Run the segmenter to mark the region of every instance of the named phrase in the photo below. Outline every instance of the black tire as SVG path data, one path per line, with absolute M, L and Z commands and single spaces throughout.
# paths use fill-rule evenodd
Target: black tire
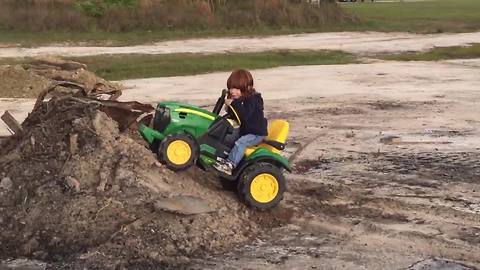
M 233 181 L 226 178 L 220 176 L 220 182 L 224 190 L 232 191 L 236 191 L 237 189 L 238 182 L 237 180 Z
M 286 189 L 286 181 L 281 169 L 269 163 L 261 162 L 252 165 L 246 168 L 241 174 L 238 181 L 237 192 L 240 200 L 247 205 L 253 208 L 260 210 L 265 210 L 270 209 L 278 205 L 283 198 L 283 195 Z M 271 194 L 273 198 L 267 201 L 260 201 L 254 198 L 251 192 L 251 187 L 253 182 L 255 178 L 262 174 L 266 174 L 272 180 L 276 181 L 277 185 L 274 189 L 278 190 L 275 195 Z
M 170 169 L 174 171 L 180 171 L 185 170 L 189 168 L 194 164 L 198 157 L 198 146 L 196 142 L 190 135 L 186 134 L 176 134 L 167 136 L 160 144 L 158 151 L 158 157 L 159 161 L 166 165 Z M 178 160 L 176 161 L 169 158 L 169 153 L 172 154 L 173 149 L 169 151 L 169 147 L 174 147 L 179 144 L 180 144 L 184 152 L 190 152 L 190 156 L 184 160 Z M 172 145 L 173 142 L 176 145 Z
M 157 153 L 158 154 L 159 147 L 160 145 L 160 141 L 158 140 L 154 140 L 152 144 L 149 147 L 149 148 L 153 153 Z

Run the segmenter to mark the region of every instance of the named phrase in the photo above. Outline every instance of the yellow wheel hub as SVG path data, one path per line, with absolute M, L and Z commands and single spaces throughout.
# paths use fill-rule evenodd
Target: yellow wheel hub
M 251 183 L 250 188 L 250 192 L 252 196 L 257 202 L 264 203 L 268 203 L 274 200 L 278 193 L 279 189 L 279 185 L 276 177 L 268 173 L 264 173 L 256 176 Z
M 167 152 L 167 157 L 170 162 L 176 165 L 183 165 L 187 163 L 191 157 L 192 153 L 192 151 L 188 143 L 184 141 L 180 140 L 177 140 L 172 142 L 168 145 Z

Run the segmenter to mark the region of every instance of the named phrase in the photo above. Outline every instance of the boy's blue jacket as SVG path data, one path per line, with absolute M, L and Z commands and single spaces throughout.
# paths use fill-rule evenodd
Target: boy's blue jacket
M 264 116 L 264 106 L 263 99 L 260 93 L 255 93 L 255 94 L 242 100 L 238 99 L 232 101 L 231 105 L 235 110 L 238 114 L 241 121 L 240 130 L 240 136 L 251 134 L 261 136 L 267 136 L 267 120 Z

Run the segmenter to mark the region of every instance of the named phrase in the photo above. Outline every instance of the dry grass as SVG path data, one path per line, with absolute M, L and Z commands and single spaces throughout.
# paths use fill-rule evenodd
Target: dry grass
M 58 1 L 50 0 L 2 0 L 0 3 L 0 27 L 5 30 L 28 31 L 36 32 L 41 31 L 46 31 L 56 29 L 82 31 L 87 30 L 89 26 L 88 22 L 88 18 L 72 7 L 72 2 L 67 0 Z
M 12 31 L 86 31 L 98 30 L 116 32 L 142 30 L 195 30 L 216 29 L 223 30 L 228 29 L 285 28 L 320 28 L 328 24 L 341 21 L 345 18 L 341 10 L 334 2 L 326 0 L 318 5 L 311 5 L 304 1 L 284 0 L 243 0 L 239 1 L 201 0 L 138 0 L 134 6 L 114 5 L 97 6 L 93 4 L 95 15 L 74 5 L 78 0 L 1 0 L 0 5 L 0 29 Z M 107 0 L 94 0 L 100 3 Z

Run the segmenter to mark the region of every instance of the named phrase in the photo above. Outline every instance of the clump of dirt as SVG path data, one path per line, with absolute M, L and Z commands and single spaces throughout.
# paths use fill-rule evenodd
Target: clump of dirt
M 364 103 L 361 105 L 366 105 L 371 107 L 372 109 L 377 110 L 402 110 L 411 109 L 420 106 L 434 105 L 438 103 L 436 100 L 426 101 L 406 101 L 386 100 L 376 100 L 378 101 Z
M 233 245 L 245 242 L 267 228 L 277 226 L 288 218 L 284 213 L 255 213 L 239 203 L 232 193 L 223 192 L 216 180 L 199 170 L 193 169 L 185 173 L 174 173 L 159 164 L 153 154 L 144 146 L 128 135 L 118 132 L 117 123 L 100 111 L 98 103 L 71 97 L 61 97 L 45 102 L 30 114 L 23 124 L 24 132 L 20 137 L 10 137 L 0 144 L 0 181 L 7 184 L 0 186 L 0 259 L 19 258 L 35 259 L 56 263 L 67 268 L 99 267 L 103 269 L 149 265 L 153 267 L 171 266 L 189 262 L 189 258 L 229 250 Z M 169 212 L 157 206 L 156 201 L 166 198 L 176 198 L 184 196 L 202 201 L 210 210 L 202 214 L 188 215 Z
M 388 110 L 403 109 L 407 109 L 411 107 L 413 105 L 406 102 L 394 101 L 378 100 L 378 101 L 366 103 L 374 109 L 377 110 Z
M 75 93 L 79 88 L 87 94 L 102 94 L 119 92 L 123 87 L 118 84 L 109 82 L 99 77 L 95 74 L 87 70 L 87 66 L 83 64 L 71 61 L 50 57 L 35 58 L 27 64 L 17 65 L 8 65 L 0 66 L 0 93 L 2 97 L 13 98 L 35 98 L 44 91 L 53 87 L 51 94 L 59 96 L 60 95 Z M 57 85 L 62 82 L 70 82 L 78 85 L 80 87 L 74 88 Z
M 320 156 L 315 159 L 306 159 L 296 162 L 294 168 L 297 173 L 304 174 L 310 173 L 318 171 L 328 170 L 335 166 L 335 164 L 352 161 L 355 159 L 351 156 L 339 157 L 332 157 L 328 158 Z
M 294 168 L 297 173 L 304 174 L 310 171 L 322 169 L 329 168 L 329 164 L 331 163 L 331 160 L 326 159 L 320 156 L 316 159 L 306 159 L 299 161 L 295 164 Z

